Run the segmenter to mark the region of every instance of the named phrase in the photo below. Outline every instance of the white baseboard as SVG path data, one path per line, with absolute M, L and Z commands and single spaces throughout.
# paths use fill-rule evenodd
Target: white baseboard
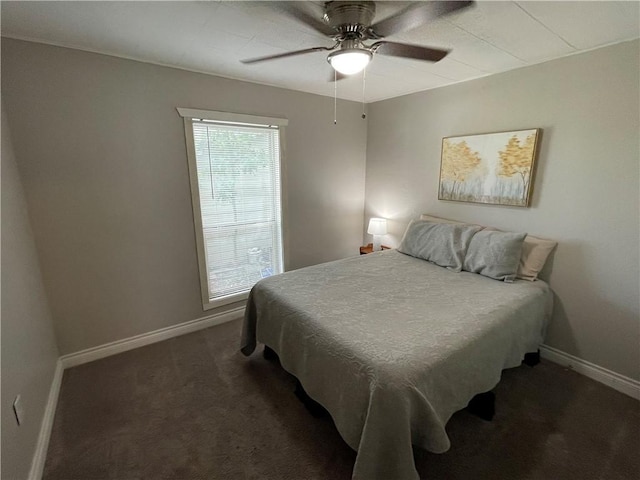
M 541 345 L 540 351 L 541 357 L 571 369 L 577 372 L 634 398 L 640 400 L 640 382 L 574 356 L 554 348 L 546 345 Z
M 42 476 L 45 464 L 48 447 L 57 405 L 62 379 L 64 368 L 61 361 L 58 359 L 56 366 L 43 416 L 37 441 L 36 448 L 32 461 L 29 476 L 29 480 L 40 480 Z
M 194 332 L 206 328 L 224 323 L 242 317 L 245 307 L 243 306 L 231 310 L 160 329 L 128 338 L 101 345 L 60 357 L 62 364 L 65 369 L 86 363 L 120 353 L 175 337 Z

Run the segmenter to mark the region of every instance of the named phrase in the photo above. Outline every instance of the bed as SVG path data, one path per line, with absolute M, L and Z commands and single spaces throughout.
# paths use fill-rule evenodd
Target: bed
M 247 304 L 241 342 L 242 353 L 250 356 L 261 342 L 278 353 L 282 367 L 297 378 L 309 395 L 330 413 L 341 436 L 357 453 L 352 478 L 358 480 L 413 480 L 419 478 L 413 459 L 412 445 L 436 453 L 446 452 L 451 445 L 444 426 L 454 412 L 464 408 L 476 394 L 489 391 L 499 382 L 502 370 L 520 365 L 526 353 L 536 351 L 541 344 L 552 301 L 550 287 L 543 281 L 516 280 L 510 284 L 474 273 L 449 269 L 396 250 L 387 250 L 305 268 L 262 280 L 252 289 Z

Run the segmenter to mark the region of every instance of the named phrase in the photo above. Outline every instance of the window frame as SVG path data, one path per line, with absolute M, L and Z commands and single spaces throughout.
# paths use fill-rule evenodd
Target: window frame
M 285 207 L 284 185 L 285 181 L 284 161 L 285 128 L 288 124 L 288 120 L 284 118 L 270 117 L 177 107 L 177 111 L 183 119 L 192 204 L 194 227 L 203 310 L 208 310 L 248 299 L 248 291 L 232 294 L 211 300 L 209 294 L 208 272 L 206 262 L 206 252 L 200 200 L 193 126 L 193 120 L 205 120 L 250 126 L 278 126 L 279 134 L 280 201 L 280 222 L 281 230 L 283 271 L 287 269 L 286 245 L 287 241 L 285 233 L 284 215 Z

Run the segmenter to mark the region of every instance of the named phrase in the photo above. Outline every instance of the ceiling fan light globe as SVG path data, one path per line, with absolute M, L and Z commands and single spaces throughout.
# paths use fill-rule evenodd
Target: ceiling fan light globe
M 352 50 L 342 50 L 332 53 L 328 56 L 328 60 L 332 67 L 338 72 L 345 75 L 351 75 L 360 72 L 367 66 L 371 59 L 372 55 L 370 51 L 359 49 L 354 49 Z

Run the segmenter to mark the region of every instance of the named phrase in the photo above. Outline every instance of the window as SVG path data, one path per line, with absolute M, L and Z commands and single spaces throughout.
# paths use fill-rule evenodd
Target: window
M 205 309 L 241 300 L 259 279 L 283 272 L 280 178 L 281 134 L 287 120 L 178 108 L 180 115 L 184 117 L 201 283 L 203 305 Z

